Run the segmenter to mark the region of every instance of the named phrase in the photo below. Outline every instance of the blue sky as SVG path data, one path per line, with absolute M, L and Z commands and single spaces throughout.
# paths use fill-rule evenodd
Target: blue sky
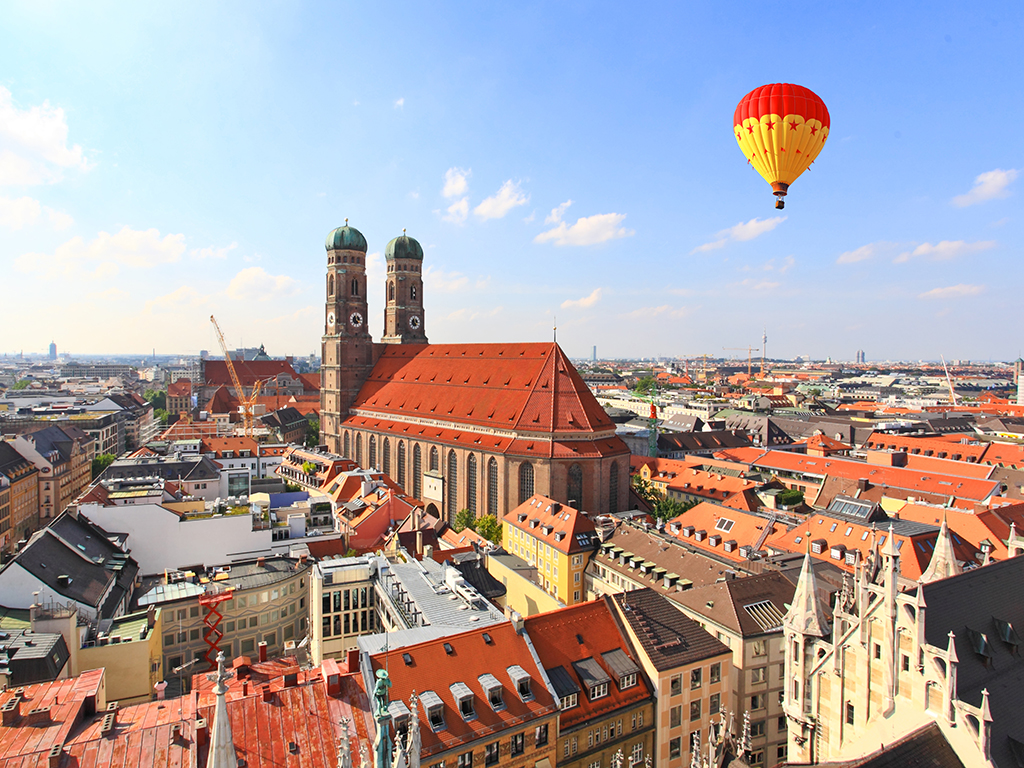
M 852 358 L 859 347 L 871 358 L 1016 358 L 1022 256 L 1024 9 L 1019 3 L 774 4 L 480 3 L 119 3 L 76 5 L 35 1 L 0 8 L 0 260 L 6 289 L 0 307 L 1 351 L 43 351 L 51 339 L 70 353 L 189 352 L 217 347 L 208 318 L 215 313 L 231 345 L 264 343 L 271 354 L 313 353 L 323 332 L 324 236 L 347 217 L 370 242 L 370 328 L 378 338 L 383 326 L 383 248 L 403 227 L 426 248 L 426 331 L 434 342 L 546 340 L 556 315 L 559 341 L 570 355 L 632 356 L 722 354 L 722 348 L 756 345 L 767 326 L 770 355 Z M 779 81 L 799 83 L 821 95 L 832 113 L 831 137 L 814 166 L 792 186 L 785 211 L 775 211 L 769 186 L 745 162 L 731 133 L 734 105 L 753 87 Z

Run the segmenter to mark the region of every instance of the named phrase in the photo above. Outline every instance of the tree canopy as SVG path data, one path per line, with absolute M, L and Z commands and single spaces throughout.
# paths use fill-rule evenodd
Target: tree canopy
M 116 456 L 109 453 L 105 453 L 96 456 L 92 462 L 92 478 L 94 480 L 108 467 L 116 460 Z

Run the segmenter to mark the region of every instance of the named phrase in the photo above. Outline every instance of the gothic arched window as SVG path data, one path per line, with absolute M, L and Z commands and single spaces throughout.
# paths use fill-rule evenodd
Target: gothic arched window
M 477 460 L 475 454 L 470 453 L 468 457 L 467 462 L 467 508 L 473 513 L 474 517 L 477 515 Z
M 353 278 L 351 286 L 351 296 L 359 296 L 359 285 L 357 279 Z
M 397 482 L 403 488 L 403 492 L 406 488 L 406 449 L 404 441 L 399 441 L 397 449 Z
M 420 499 L 422 492 L 422 474 L 421 451 L 420 444 L 415 444 L 413 451 L 413 495 L 416 499 Z
M 410 299 L 414 301 L 416 300 L 417 296 L 417 290 L 415 285 L 410 286 Z
M 573 463 L 568 470 L 567 495 L 567 501 L 578 509 L 582 508 L 583 476 L 582 467 L 577 463 Z
M 498 517 L 498 465 L 496 459 L 492 457 L 488 460 L 487 469 L 488 474 L 487 479 L 488 488 L 487 495 L 487 513 Z
M 376 465 L 376 439 L 375 435 L 370 435 L 368 438 L 368 468 L 374 468 Z
M 362 461 L 362 443 L 361 434 L 357 433 L 355 435 L 355 460 L 357 464 L 361 467 L 363 466 Z
M 619 511 L 619 467 L 617 463 L 613 463 L 610 468 L 609 485 L 609 513 L 614 514 Z
M 333 297 L 334 295 L 334 289 L 335 283 L 333 274 L 330 274 L 328 280 L 328 296 Z
M 534 470 L 532 466 L 529 462 L 523 462 L 519 468 L 519 504 L 525 503 L 534 493 Z
M 350 458 L 351 454 L 350 433 L 347 431 L 345 431 L 343 439 L 343 453 L 346 458 Z
M 395 286 L 393 282 L 389 282 L 388 291 L 388 300 L 395 300 Z
M 457 456 L 454 450 L 450 450 L 447 463 L 447 512 L 449 523 L 454 522 L 455 516 L 458 510 L 458 464 Z
M 384 437 L 382 445 L 382 466 L 384 474 L 390 476 L 390 441 L 388 437 Z
M 429 458 L 429 469 L 432 471 L 437 471 L 439 466 L 439 455 L 436 446 L 432 446 L 430 451 Z

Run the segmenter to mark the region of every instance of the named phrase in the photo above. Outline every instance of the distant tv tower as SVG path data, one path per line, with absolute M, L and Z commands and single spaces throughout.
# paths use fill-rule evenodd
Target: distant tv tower
M 766 366 L 766 347 L 767 341 L 766 326 L 763 330 L 762 341 L 762 353 L 761 370 L 762 376 L 765 372 Z

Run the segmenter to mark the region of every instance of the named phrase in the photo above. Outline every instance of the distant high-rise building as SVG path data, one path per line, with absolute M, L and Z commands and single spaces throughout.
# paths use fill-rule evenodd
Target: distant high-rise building
M 57 360 L 57 348 L 55 342 L 51 342 L 49 346 L 49 351 L 48 355 L 50 360 Z
M 596 362 L 597 360 L 597 346 L 595 345 L 593 346 L 592 357 L 592 361 Z
M 856 364 L 864 364 L 866 361 L 866 355 L 864 350 L 858 350 L 856 354 Z

